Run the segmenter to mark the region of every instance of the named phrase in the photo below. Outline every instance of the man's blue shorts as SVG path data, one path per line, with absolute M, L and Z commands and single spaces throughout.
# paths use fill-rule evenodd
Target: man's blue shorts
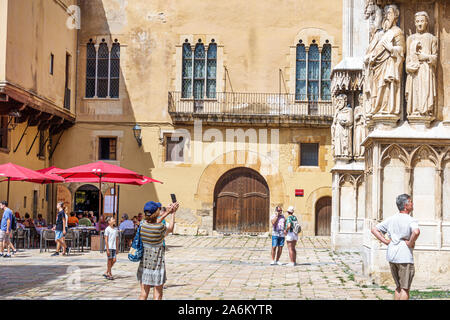
M 278 247 L 276 246 L 282 247 L 284 246 L 285 238 L 286 237 L 272 236 L 272 247 Z

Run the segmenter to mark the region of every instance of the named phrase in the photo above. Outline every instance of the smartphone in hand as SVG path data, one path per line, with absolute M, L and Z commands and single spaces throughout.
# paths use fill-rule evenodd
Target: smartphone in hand
M 176 203 L 177 201 L 175 194 L 171 194 L 172 203 Z

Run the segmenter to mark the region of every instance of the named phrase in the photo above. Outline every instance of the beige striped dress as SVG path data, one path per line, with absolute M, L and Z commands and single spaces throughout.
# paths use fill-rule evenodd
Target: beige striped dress
M 163 246 L 163 242 L 167 228 L 163 223 L 156 223 L 150 224 L 144 221 L 140 225 L 141 228 L 140 233 L 144 249 L 143 253 L 143 257 L 139 265 L 137 272 L 137 277 L 138 281 L 145 285 L 156 286 L 160 286 L 166 282 L 165 253 L 165 247 Z

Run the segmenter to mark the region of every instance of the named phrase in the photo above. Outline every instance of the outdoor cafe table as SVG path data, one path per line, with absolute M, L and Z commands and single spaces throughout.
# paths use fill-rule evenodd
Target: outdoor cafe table
M 85 238 L 86 240 L 86 247 L 88 247 L 88 242 L 89 238 L 88 236 L 92 231 L 96 231 L 96 227 L 81 226 L 75 227 L 74 227 L 69 230 L 73 230 L 77 235 L 77 242 L 81 243 L 81 251 L 84 252 L 83 241 L 79 242 L 81 237 Z

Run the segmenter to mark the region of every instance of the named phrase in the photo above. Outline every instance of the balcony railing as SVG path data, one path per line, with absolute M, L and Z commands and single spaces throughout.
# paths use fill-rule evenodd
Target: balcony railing
M 199 100 L 192 98 L 189 99 L 183 98 L 181 92 L 169 92 L 169 113 L 174 114 L 209 115 L 248 116 L 298 116 L 333 117 L 333 110 L 331 100 L 324 101 L 313 99 L 308 100 L 306 96 L 300 100 L 296 100 L 296 94 L 258 93 L 217 93 L 215 98 L 207 98 Z
M 69 88 L 65 88 L 64 101 L 64 108 L 68 110 L 70 110 L 71 94 L 71 90 Z

